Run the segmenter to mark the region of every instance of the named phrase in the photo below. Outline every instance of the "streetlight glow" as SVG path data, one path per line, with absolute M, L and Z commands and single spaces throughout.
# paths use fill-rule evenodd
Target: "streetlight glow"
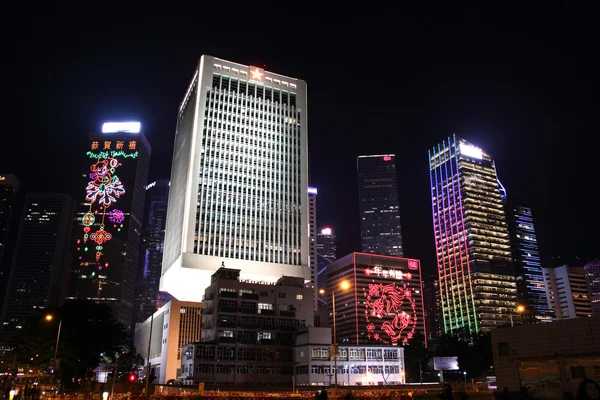
M 320 289 L 319 292 L 321 295 L 325 294 L 325 290 L 324 289 Z
M 340 283 L 340 288 L 343 290 L 348 290 L 350 288 L 350 284 L 349 281 L 345 280 Z
M 525 311 L 525 307 L 522 305 L 518 305 L 517 309 L 517 313 L 518 312 L 520 313 Z
M 48 314 L 45 316 L 45 320 L 48 321 L 52 321 L 54 317 L 52 316 L 54 315 Z

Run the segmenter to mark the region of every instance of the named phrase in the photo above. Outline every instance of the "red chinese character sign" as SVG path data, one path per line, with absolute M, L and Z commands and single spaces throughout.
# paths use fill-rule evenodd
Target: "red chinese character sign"
M 409 340 L 413 338 L 416 329 L 417 319 L 416 305 L 412 290 L 410 288 L 411 273 L 391 269 L 384 269 L 380 267 L 365 268 L 364 272 L 372 281 L 362 289 L 366 307 L 365 312 L 367 337 L 383 344 L 388 345 L 407 344 Z

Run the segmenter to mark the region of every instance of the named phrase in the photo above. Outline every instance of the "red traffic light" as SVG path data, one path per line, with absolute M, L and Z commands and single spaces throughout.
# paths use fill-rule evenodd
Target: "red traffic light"
M 134 373 L 130 373 L 128 377 L 128 381 L 131 383 L 135 383 L 137 379 L 137 375 Z

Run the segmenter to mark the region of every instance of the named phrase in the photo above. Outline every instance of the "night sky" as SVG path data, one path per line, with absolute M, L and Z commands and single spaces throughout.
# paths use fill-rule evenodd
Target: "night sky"
M 339 256 L 359 248 L 356 155 L 396 153 L 405 256 L 421 258 L 427 271 L 435 270 L 427 150 L 454 132 L 493 155 L 500 179 L 510 195 L 525 196 L 532 206 L 543 258 L 552 264 L 551 257 L 582 261 L 600 256 L 599 179 L 599 99 L 597 49 L 598 12 L 553 5 L 538 7 L 437 8 L 432 2 L 428 10 L 394 9 L 363 2 L 360 7 L 302 9 L 303 3 L 281 5 L 247 1 L 242 8 L 223 2 L 214 8 L 205 8 L 208 2 L 194 2 L 197 8 L 170 9 L 167 1 L 158 10 L 94 5 L 77 13 L 81 5 L 43 10 L 27 5 L 4 8 L 3 43 L 3 122 L 0 173 L 15 173 L 21 181 L 23 192 L 68 192 L 80 201 L 85 189 L 75 185 L 84 167 L 87 135 L 108 120 L 139 119 L 152 146 L 151 179 L 169 178 L 178 105 L 182 98 L 202 53 L 303 79 L 307 82 L 311 185 L 318 187 L 318 225 L 331 225 L 338 233 Z

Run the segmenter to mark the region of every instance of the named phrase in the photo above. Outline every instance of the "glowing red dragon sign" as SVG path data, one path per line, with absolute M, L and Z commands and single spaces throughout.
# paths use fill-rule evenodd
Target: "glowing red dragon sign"
M 367 287 L 363 288 L 363 292 L 366 302 L 366 307 L 365 312 L 367 336 L 383 344 L 407 344 L 409 340 L 413 338 L 415 331 L 417 320 L 416 305 L 411 291 L 408 287 L 407 283 L 397 284 L 395 282 L 387 284 L 377 283 L 373 280 Z

